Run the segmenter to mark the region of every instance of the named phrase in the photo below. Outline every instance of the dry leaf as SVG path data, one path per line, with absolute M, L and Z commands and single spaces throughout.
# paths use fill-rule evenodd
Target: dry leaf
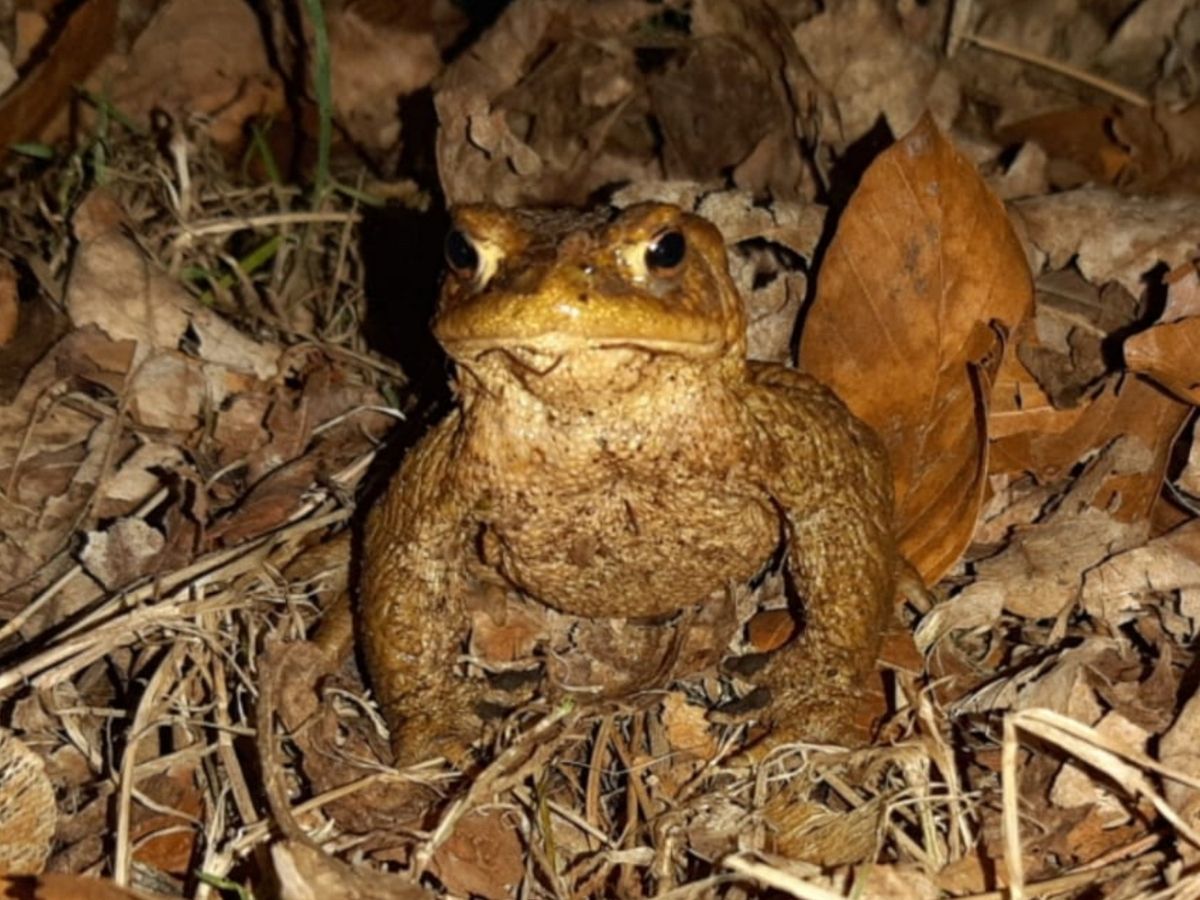
M 17 332 L 18 325 L 19 303 L 16 272 L 12 265 L 7 259 L 0 257 L 0 347 L 6 346 L 13 338 Z
M 915 864 L 874 864 L 865 867 L 865 877 L 855 883 L 854 893 L 861 900 L 936 900 L 941 897 L 940 882 L 935 883 L 923 866 Z
M 1164 766 L 1195 778 L 1200 778 L 1200 697 L 1200 693 L 1194 693 L 1185 703 L 1176 720 L 1160 739 L 1158 749 L 1158 759 Z M 1195 827 L 1200 823 L 1200 791 L 1171 779 L 1164 779 L 1164 795 L 1185 821 Z M 1180 842 L 1180 848 L 1189 864 L 1194 864 L 1200 860 L 1200 850 L 1186 842 Z
M 1144 331 L 1129 337 L 1124 344 L 1125 365 L 1132 371 L 1143 373 L 1189 404 L 1200 404 L 1200 271 L 1194 263 L 1183 267 L 1174 279 L 1169 279 L 1167 302 L 1160 322 Z
M 1126 521 L 1113 515 L 1105 498 L 1109 484 L 1129 473 L 1141 473 L 1153 464 L 1152 452 L 1136 439 L 1127 436 L 1110 445 L 1073 484 L 1065 498 L 1041 522 L 1016 529 L 1007 547 L 998 554 L 976 564 L 978 577 L 948 604 L 938 608 L 931 619 L 945 626 L 951 617 L 950 607 L 969 612 L 970 628 L 995 621 L 1001 608 L 1020 616 L 1037 619 L 1056 617 L 1079 598 L 1084 573 L 1114 553 L 1139 544 L 1148 536 L 1148 520 L 1143 516 Z M 922 624 L 923 639 L 931 645 L 934 626 Z
M 845 0 L 836 4 L 826 4 L 823 11 L 798 25 L 793 31 L 798 48 L 818 80 L 835 99 L 836 109 L 829 109 L 821 131 L 839 150 L 861 138 L 883 117 L 894 135 L 907 133 L 929 109 L 938 123 L 946 126 L 955 119 L 961 100 L 955 78 L 941 65 L 937 55 L 904 32 L 893 5 L 871 0 Z
M 796 621 L 787 609 L 769 610 L 756 614 L 749 622 L 747 628 L 747 638 L 756 653 L 766 653 L 776 649 L 786 643 L 796 631 Z
M 88 572 L 110 590 L 121 588 L 149 572 L 165 545 L 163 534 L 140 518 L 121 518 L 102 531 L 87 532 L 84 546 L 80 554 L 80 561 Z
M 775 847 L 777 852 L 789 858 L 810 861 L 825 866 L 852 865 L 875 859 L 878 850 L 882 820 L 887 816 L 887 803 L 881 798 L 875 798 L 847 812 L 834 812 L 820 805 L 803 801 L 786 788 L 768 802 L 763 812 L 775 830 Z
M 667 692 L 663 702 L 663 718 L 668 740 L 673 751 L 686 753 L 704 760 L 712 760 L 716 755 L 718 746 L 704 708 L 688 703 L 684 694 L 678 691 Z
M 1060 807 L 1075 807 L 1095 804 L 1107 827 L 1112 827 L 1123 823 L 1129 820 L 1129 803 L 1123 798 L 1115 796 L 1089 772 L 1069 760 L 1055 779 L 1051 789 L 1050 800 Z M 1147 731 L 1115 712 L 1109 711 L 1095 725 L 1095 731 L 1114 747 L 1126 752 L 1144 752 L 1150 735 Z
M 1191 408 L 1139 377 L 1113 377 L 1089 403 L 1075 410 L 1043 410 L 1023 423 L 1018 413 L 1004 437 L 992 442 L 991 472 L 1031 473 L 1041 480 L 1054 480 L 1066 475 L 1079 461 L 1121 435 L 1134 436 L 1152 452 L 1141 471 L 1126 470 L 1120 479 L 1114 480 L 1103 501 L 1095 503 L 1099 509 L 1112 499 L 1114 517 L 1126 522 L 1147 518 L 1158 496 L 1171 448 Z
M 1187 195 L 1155 197 L 1128 197 L 1108 188 L 1089 187 L 1015 202 L 1009 209 L 1024 227 L 1024 233 L 1039 261 L 1035 269 L 1061 269 L 1073 261 L 1084 278 L 1097 286 L 1115 280 L 1136 297 L 1142 290 L 1144 276 L 1161 263 L 1173 269 L 1191 259 L 1200 243 L 1200 216 L 1196 215 L 1195 199 Z
M 220 146 L 242 142 L 249 120 L 282 114 L 286 107 L 281 80 L 271 66 L 258 16 L 253 8 L 239 0 L 175 0 L 162 4 L 121 63 L 112 102 L 127 116 L 145 122 L 156 109 L 167 112 L 178 121 L 203 120 L 213 140 Z
M 502 808 L 470 812 L 460 821 L 448 840 L 439 847 L 432 860 L 430 869 L 450 891 L 465 895 L 479 896 L 491 900 L 506 900 L 516 896 L 525 872 L 523 847 L 515 822 Z
M 35 138 L 52 118 L 61 112 L 65 101 L 111 48 L 116 35 L 119 9 L 118 0 L 88 0 L 72 9 L 67 20 L 49 46 L 39 53 L 39 62 L 0 102 L 0 147 L 6 148 L 15 143 Z
M 196 337 L 196 354 L 205 361 L 267 380 L 277 373 L 280 348 L 266 341 L 245 336 L 213 311 L 201 306 L 175 281 L 162 272 L 116 226 L 119 214 L 111 209 L 116 203 L 100 189 L 86 197 L 76 214 L 75 225 L 80 244 L 76 252 L 67 287 L 66 302 L 72 321 L 78 327 L 95 324 L 114 340 L 136 340 L 143 356 L 152 349 L 176 351 L 181 339 L 190 331 Z M 223 394 L 209 399 L 216 405 L 224 399 Z M 219 379 L 209 379 L 214 387 L 223 387 Z
M 1200 520 L 1193 519 L 1163 536 L 1112 557 L 1086 574 L 1081 598 L 1084 611 L 1115 629 L 1143 613 L 1145 599 L 1149 593 L 1200 589 Z
M 1007 125 L 998 131 L 997 138 L 1005 143 L 1035 142 L 1053 159 L 1048 173 L 1051 184 L 1058 188 L 1074 188 L 1090 181 L 1114 185 L 1131 161 L 1130 148 L 1119 143 L 1114 138 L 1111 125 L 1112 112 L 1106 107 L 1086 106 L 1048 112 Z
M 36 900 L 152 900 L 165 899 L 165 895 L 148 893 L 120 887 L 107 880 L 75 874 L 47 873 L 35 878 L 0 878 L 0 896 Z
M 790 201 L 812 195 L 811 175 L 801 140 L 819 93 L 782 20 L 767 2 L 696 2 L 678 24 L 664 25 L 661 4 L 640 0 L 581 5 L 570 0 L 518 0 L 507 5 L 488 31 L 444 70 L 435 99 L 439 120 L 437 158 L 444 194 L 454 203 L 486 200 L 503 204 L 583 204 L 599 189 L 618 183 L 670 179 L 723 180 L 731 174 L 735 186 Z
M 1001 205 L 970 165 L 927 118 L 875 161 L 867 171 L 843 215 L 820 272 L 817 296 L 805 322 L 800 351 L 801 366 L 834 389 L 852 410 L 879 431 L 892 459 L 897 498 L 897 530 L 901 549 L 928 583 L 937 580 L 956 560 L 971 538 L 985 485 L 987 368 L 1000 364 L 1004 332 L 1013 329 L 1029 312 L 1033 293 L 1024 256 Z
M 49 854 L 58 819 L 54 790 L 46 774 L 43 760 L 7 729 L 0 729 L 0 875 L 28 875 L 42 872 Z
M 296 841 L 283 841 L 271 846 L 271 859 L 280 885 L 279 894 L 280 900 L 434 900 L 435 896 L 432 892 L 400 876 L 377 872 L 364 866 L 351 866 L 322 852 L 319 848 Z

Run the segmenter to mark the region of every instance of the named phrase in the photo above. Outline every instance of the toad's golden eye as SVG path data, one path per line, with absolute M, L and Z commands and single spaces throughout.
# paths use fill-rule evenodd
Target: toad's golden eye
M 663 232 L 655 237 L 646 247 L 645 256 L 645 262 L 648 269 L 652 271 L 657 271 L 664 274 L 678 267 L 683 261 L 686 255 L 687 245 L 683 233 L 678 230 L 672 229 Z
M 477 274 L 480 262 L 480 256 L 473 242 L 460 229 L 453 229 L 447 235 L 444 248 L 447 264 L 459 275 L 465 277 L 472 277 Z

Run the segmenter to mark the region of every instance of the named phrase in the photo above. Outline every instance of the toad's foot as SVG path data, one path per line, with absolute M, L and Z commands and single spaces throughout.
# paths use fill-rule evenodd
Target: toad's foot
M 749 759 L 757 761 L 779 746 L 799 742 L 861 747 L 870 741 L 874 720 L 881 711 L 878 692 L 873 690 L 873 667 L 863 665 L 863 656 L 838 648 L 809 648 L 801 641 L 776 651 L 751 679 L 767 697 L 763 716 L 771 729 L 746 752 Z
M 484 734 L 484 725 L 477 711 L 483 696 L 483 686 L 463 679 L 452 683 L 440 685 L 425 692 L 413 692 L 386 715 L 392 727 L 391 741 L 397 767 L 401 767 L 440 757 L 459 768 L 467 768 L 472 760 L 472 747 Z

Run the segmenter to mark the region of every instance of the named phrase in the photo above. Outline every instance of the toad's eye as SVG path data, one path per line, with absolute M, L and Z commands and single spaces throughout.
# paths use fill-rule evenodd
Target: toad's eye
M 647 245 L 645 253 L 645 262 L 648 269 L 652 271 L 657 271 L 664 274 L 678 267 L 684 260 L 687 248 L 686 241 L 682 232 L 673 229 L 665 231 L 657 236 Z
M 470 277 L 476 275 L 480 262 L 480 256 L 474 244 L 461 230 L 455 229 L 449 232 L 445 240 L 444 250 L 447 263 L 458 275 Z

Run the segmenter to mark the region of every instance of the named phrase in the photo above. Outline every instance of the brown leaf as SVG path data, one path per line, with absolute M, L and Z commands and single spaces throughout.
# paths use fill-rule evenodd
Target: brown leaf
M 434 900 L 434 893 L 400 875 L 377 872 L 365 866 L 352 866 L 324 853 L 317 847 L 292 840 L 278 842 L 270 850 L 275 872 L 280 884 L 279 893 L 280 900 L 403 900 Z
M 120 210 L 111 196 L 99 189 L 88 195 L 75 213 L 75 230 L 80 242 L 74 258 L 66 293 L 66 307 L 76 327 L 95 324 L 114 340 L 137 340 L 143 353 L 153 348 L 174 352 L 186 332 L 194 335 L 196 356 L 234 371 L 251 373 L 265 379 L 277 374 L 280 348 L 264 340 L 247 337 L 213 311 L 194 300 L 177 281 L 157 269 L 136 244 L 119 230 Z
M 88 0 L 76 7 L 56 38 L 41 56 L 40 61 L 0 103 L 0 148 L 35 137 L 40 131 L 63 107 L 74 89 L 103 58 L 111 47 L 116 35 L 119 6 L 117 0 Z
M 6 346 L 12 339 L 17 332 L 18 316 L 18 300 L 16 271 L 8 260 L 0 256 L 0 347 Z
M 493 900 L 504 900 L 515 896 L 524 874 L 524 858 L 522 846 L 514 821 L 502 808 L 474 811 L 463 818 L 450 837 L 436 852 L 430 868 L 451 892 L 476 895 Z
M 142 519 L 133 516 L 119 519 L 104 530 L 87 532 L 84 546 L 80 553 L 80 560 L 86 570 L 109 590 L 116 590 L 150 571 L 163 549 L 165 542 L 162 533 Z
M 1150 593 L 1200 588 L 1200 520 L 1193 519 L 1163 536 L 1114 556 L 1086 573 L 1081 599 L 1084 608 L 1092 617 L 1114 629 L 1141 615 L 1145 596 Z
M 894 135 L 910 130 L 928 108 L 941 123 L 952 121 L 960 103 L 959 88 L 934 52 L 905 32 L 893 5 L 867 0 L 845 0 L 834 4 L 824 4 L 824 10 L 796 26 L 793 33 L 799 50 L 821 84 L 833 95 L 836 110 L 831 103 L 821 135 L 840 149 L 866 135 L 883 118 Z
M 188 873 L 195 851 L 197 832 L 191 825 L 203 820 L 205 796 L 197 785 L 195 764 L 184 762 L 147 778 L 138 785 L 139 792 L 157 805 L 157 809 L 139 805 L 134 808 L 131 838 L 136 846 L 133 857 L 136 862 L 166 872 L 182 876 Z
M 1025 237 L 1036 259 L 1035 268 L 1062 269 L 1072 261 L 1087 281 L 1099 285 L 1115 280 L 1136 297 L 1143 288 L 1143 277 L 1162 262 L 1172 269 L 1192 258 L 1200 241 L 1200 218 L 1196 214 L 1195 198 L 1189 195 L 1150 197 L 1127 197 L 1109 188 L 1089 187 L 1016 201 L 1009 210 L 1023 226 Z
M 46 774 L 43 760 L 6 729 L 0 731 L 0 875 L 20 875 L 41 873 L 48 856 L 56 827 L 57 815 L 54 790 Z
M 0 897 L 28 898 L 32 900 L 153 900 L 164 895 L 147 893 L 119 887 L 108 881 L 96 878 L 72 874 L 48 873 L 35 878 L 18 877 L 0 878 Z
M 671 691 L 665 697 L 663 707 L 663 719 L 669 743 L 673 751 L 691 754 L 705 760 L 712 760 L 717 754 L 718 746 L 705 710 L 698 706 L 688 703 L 684 694 L 678 691 Z
M 1195 777 L 1200 775 L 1200 693 L 1196 693 L 1189 698 L 1173 724 L 1163 735 L 1159 743 L 1158 756 L 1163 765 L 1173 770 Z M 1185 822 L 1194 827 L 1200 822 L 1200 791 L 1171 779 L 1164 779 L 1164 796 L 1180 813 Z M 1198 850 L 1188 845 L 1185 858 L 1189 865 L 1194 865 L 1200 857 Z
M 1091 181 L 1114 185 L 1132 160 L 1130 148 L 1115 141 L 1112 129 L 1112 111 L 1105 107 L 1086 106 L 1048 112 L 1015 122 L 999 130 L 996 137 L 1004 143 L 1036 142 L 1053 161 L 1049 173 L 1051 184 L 1058 188 L 1070 188 Z
M 1200 404 L 1200 315 L 1195 314 L 1200 306 L 1200 273 L 1194 263 L 1186 267 L 1178 279 L 1169 284 L 1167 307 L 1160 323 L 1127 339 L 1124 345 L 1125 363 L 1131 371 L 1145 374 L 1183 400 L 1194 405 Z
M 1063 476 L 1082 458 L 1121 435 L 1135 436 L 1152 451 L 1145 466 L 1138 471 L 1128 470 L 1113 480 L 1096 507 L 1104 509 L 1104 502 L 1115 500 L 1114 517 L 1127 523 L 1149 515 L 1158 496 L 1171 448 L 1191 408 L 1138 377 L 1112 378 L 1101 392 L 1084 407 L 1071 410 L 1045 410 L 1027 420 L 1031 429 L 1010 432 L 992 443 L 991 471 L 1008 473 L 1031 472 L 1040 479 L 1053 479 Z
M 783 645 L 796 632 L 796 621 L 787 609 L 761 611 L 751 619 L 747 627 L 747 637 L 755 652 L 767 653 Z
M 902 550 L 928 583 L 936 580 L 958 557 L 970 539 L 983 495 L 987 451 L 985 409 L 990 390 L 988 376 L 1002 360 L 1003 334 L 1016 326 L 1030 310 L 1032 290 L 1025 258 L 1002 207 L 973 168 L 927 117 L 869 167 L 842 217 L 820 272 L 816 299 L 806 320 L 799 353 L 802 367 L 832 387 L 851 409 L 879 432 L 891 456 L 897 492 L 897 530 Z
M 155 109 L 164 111 L 180 120 L 193 115 L 205 123 L 213 140 L 222 145 L 243 140 L 248 121 L 256 117 L 267 119 L 283 112 L 286 106 L 280 77 L 272 71 L 262 29 L 253 9 L 237 0 L 173 0 L 160 5 L 150 23 L 134 42 L 124 65 L 124 76 L 118 80 L 113 99 L 124 115 L 145 121 Z

